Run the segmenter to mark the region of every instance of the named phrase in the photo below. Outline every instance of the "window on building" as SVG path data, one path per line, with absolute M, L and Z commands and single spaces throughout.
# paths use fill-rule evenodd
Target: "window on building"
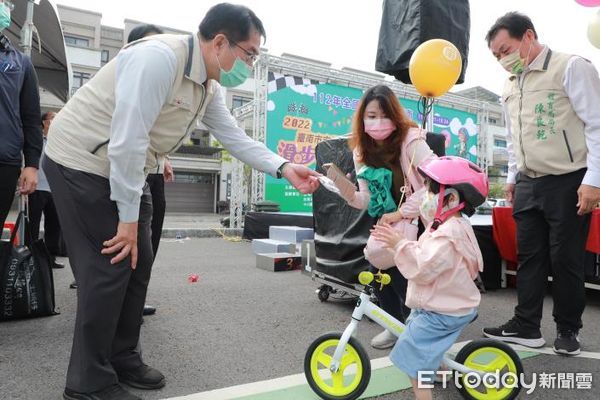
M 498 120 L 496 118 L 490 117 L 488 120 L 490 124 L 498 125 L 496 124 L 498 124 Z
M 507 147 L 507 143 L 506 140 L 495 139 L 494 142 L 494 146 L 497 147 L 505 148 Z
M 252 99 L 247 97 L 239 96 L 234 95 L 233 97 L 232 95 L 232 110 L 240 107 L 252 101 Z
M 72 77 L 73 77 L 72 82 L 72 93 L 73 93 L 82 86 L 91 78 L 91 74 L 89 73 L 78 72 L 74 71 Z
M 109 51 L 107 50 L 102 50 L 101 53 L 101 62 L 103 63 L 107 63 L 109 60 Z
M 87 39 L 71 36 L 64 36 L 65 43 L 68 45 L 80 47 L 89 47 L 89 40 Z
M 504 174 L 508 174 L 508 165 L 502 165 L 501 168 L 502 173 Z
M 196 129 L 191 133 L 190 138 L 193 145 L 205 147 L 209 147 L 210 145 L 210 135 L 208 131 L 200 129 Z
M 175 175 L 174 180 L 175 182 L 186 183 L 213 184 L 215 176 L 213 174 L 199 173 L 201 174 L 187 173 L 179 173 Z

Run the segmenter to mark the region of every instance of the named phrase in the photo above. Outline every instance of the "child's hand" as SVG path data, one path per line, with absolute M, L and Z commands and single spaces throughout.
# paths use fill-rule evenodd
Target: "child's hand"
M 395 223 L 399 221 L 403 218 L 402 212 L 398 210 L 393 212 L 384 214 L 379 220 L 377 223 L 378 225 L 391 224 Z
M 384 248 L 388 248 L 393 249 L 404 237 L 400 232 L 396 230 L 389 224 L 385 223 L 383 224 L 374 226 L 374 228 L 370 231 L 373 237 L 380 241 L 384 243 Z

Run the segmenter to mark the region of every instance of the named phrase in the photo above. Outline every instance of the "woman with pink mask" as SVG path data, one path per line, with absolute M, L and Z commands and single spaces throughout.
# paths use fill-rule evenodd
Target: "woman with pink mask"
M 359 190 L 342 195 L 350 206 L 361 209 L 367 209 L 371 216 L 378 218 L 378 223 L 394 224 L 405 218 L 408 226 L 414 227 L 414 234 L 416 238 L 420 202 L 424 189 L 423 177 L 417 172 L 417 168 L 422 162 L 436 157 L 425 141 L 426 132 L 422 130 L 410 119 L 392 90 L 384 85 L 378 85 L 367 90 L 362 97 L 354 116 L 352 136 L 349 143 L 353 153 L 358 182 Z M 407 280 L 394 268 L 391 272 L 392 284 L 376 290 L 376 295 L 382 308 L 399 320 L 404 322 L 410 311 L 404 303 L 406 292 Z M 392 347 L 396 341 L 396 336 L 386 330 L 374 337 L 370 345 L 376 348 L 383 349 Z M 367 255 L 367 260 L 374 264 L 373 260 Z

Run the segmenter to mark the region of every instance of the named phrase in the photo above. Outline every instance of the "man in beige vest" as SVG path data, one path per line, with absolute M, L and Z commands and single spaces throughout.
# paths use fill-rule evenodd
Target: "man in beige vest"
M 600 80 L 594 66 L 583 58 L 554 51 L 538 42 L 536 30 L 528 16 L 512 12 L 500 17 L 489 31 L 486 38 L 489 48 L 500 63 L 510 74 L 502 95 L 502 99 L 506 120 L 509 161 L 509 171 L 506 188 L 507 199 L 513 203 L 513 213 L 517 226 L 518 258 L 517 287 L 518 301 L 513 318 L 503 325 L 483 329 L 484 336 L 532 347 L 543 347 L 545 342 L 540 329 L 544 296 L 549 271 L 553 278 L 553 316 L 558 330 L 553 349 L 558 354 L 573 355 L 580 354 L 579 331 L 582 326 L 581 318 L 585 305 L 584 268 L 585 245 L 589 226 L 589 214 L 600 200 L 600 114 L 596 111 L 600 100 Z
M 211 8 L 201 23 L 197 35 L 154 35 L 129 44 L 82 87 L 57 115 L 51 127 L 44 166 L 54 197 L 78 287 L 77 312 L 72 350 L 63 397 L 72 400 L 134 400 L 139 398 L 124 389 L 119 383 L 142 389 L 157 389 L 165 386 L 165 378 L 158 370 L 147 365 L 142 360 L 139 340 L 140 324 L 153 258 L 150 235 L 152 204 L 145 175 L 156 168 L 161 157 L 176 150 L 199 119 L 232 154 L 254 168 L 286 179 L 301 192 L 310 193 L 318 187 L 317 174 L 304 166 L 293 164 L 269 151 L 263 144 L 253 141 L 236 124 L 225 104 L 221 88 L 239 85 L 246 79 L 259 53 L 261 38 L 266 36 L 262 23 L 248 7 L 222 3 Z

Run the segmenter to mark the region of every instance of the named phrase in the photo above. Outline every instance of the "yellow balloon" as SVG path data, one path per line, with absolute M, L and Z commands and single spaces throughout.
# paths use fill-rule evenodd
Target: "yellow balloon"
M 589 21 L 587 32 L 588 39 L 591 44 L 597 48 L 600 48 L 600 11 L 594 14 L 593 18 Z
M 462 58 L 459 51 L 451 42 L 441 39 L 431 39 L 418 46 L 411 57 L 409 64 L 409 74 L 412 83 L 420 94 L 425 97 L 438 97 L 444 94 L 455 84 L 459 77 L 462 69 Z

